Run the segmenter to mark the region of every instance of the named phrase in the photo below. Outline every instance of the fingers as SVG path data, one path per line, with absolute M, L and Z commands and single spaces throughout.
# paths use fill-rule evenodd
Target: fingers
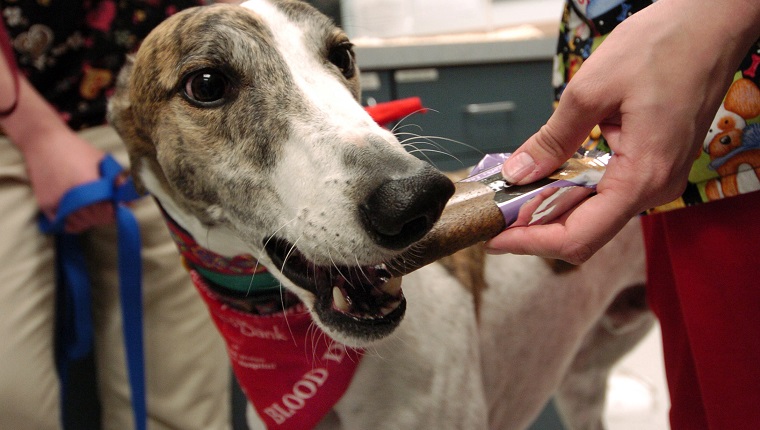
M 595 125 L 605 118 L 600 106 L 584 106 L 583 100 L 578 97 L 574 96 L 574 90 L 568 86 L 557 108 L 544 126 L 524 143 L 504 164 L 502 173 L 506 180 L 513 184 L 524 184 L 532 182 L 548 175 L 560 166 L 577 151 Z
M 115 219 L 114 211 L 110 202 L 104 202 L 86 207 L 70 215 L 67 219 L 65 225 L 65 230 L 67 233 L 76 234 L 84 232 L 95 227 L 112 224 Z
M 79 234 L 95 227 L 113 224 L 115 221 L 115 214 L 111 202 L 101 202 L 81 209 L 69 215 L 65 220 L 64 231 L 71 234 Z M 49 220 L 55 220 L 57 215 L 57 211 L 53 209 L 45 209 L 40 212 Z
M 563 260 L 573 264 L 579 264 L 587 260 L 597 251 L 614 237 L 637 212 L 626 199 L 618 194 L 598 194 L 586 200 L 562 218 L 550 224 L 511 228 L 506 230 L 486 243 L 486 248 L 489 253 L 496 254 L 506 253 L 535 255 Z

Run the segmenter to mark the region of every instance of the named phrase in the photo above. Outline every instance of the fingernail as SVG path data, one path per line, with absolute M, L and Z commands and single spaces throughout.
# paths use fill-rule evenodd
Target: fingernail
M 502 173 L 505 179 L 510 183 L 516 183 L 523 179 L 529 173 L 535 169 L 535 163 L 532 157 L 526 152 L 522 152 L 514 156 L 510 156 L 504 164 L 502 169 Z

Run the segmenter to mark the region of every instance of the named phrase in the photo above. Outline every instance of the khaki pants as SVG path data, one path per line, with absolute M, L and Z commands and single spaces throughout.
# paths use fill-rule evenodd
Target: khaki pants
M 7 139 L 0 138 L 0 301 L 0 429 L 29 430 L 56 429 L 60 427 L 59 385 L 55 368 L 53 350 L 55 281 L 53 241 L 39 232 L 37 225 L 37 206 L 29 184 L 21 155 Z M 155 204 L 150 198 L 143 198 L 131 207 L 140 224 L 143 249 L 143 284 L 147 403 L 150 429 L 230 429 L 229 365 L 223 341 L 217 332 L 200 297 L 192 285 Z M 134 429 L 126 371 L 119 303 L 115 227 L 92 229 L 83 236 L 92 284 L 97 376 L 102 407 L 103 429 Z M 127 166 L 126 152 L 119 138 L 112 128 L 103 126 L 83 131 L 81 136 L 103 150 L 112 153 L 121 164 Z

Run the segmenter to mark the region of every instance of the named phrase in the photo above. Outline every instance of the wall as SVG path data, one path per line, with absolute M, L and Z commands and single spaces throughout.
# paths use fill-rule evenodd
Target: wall
M 383 38 L 451 33 L 474 31 L 487 31 L 503 27 L 536 22 L 558 21 L 562 11 L 562 0 L 341 0 L 343 26 L 351 38 L 365 37 L 374 38 Z

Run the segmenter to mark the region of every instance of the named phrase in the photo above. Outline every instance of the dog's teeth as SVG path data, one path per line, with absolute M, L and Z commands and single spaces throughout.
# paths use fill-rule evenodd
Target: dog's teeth
M 401 302 L 400 299 L 399 301 L 395 301 L 389 305 L 388 306 L 384 306 L 381 308 L 381 312 L 383 316 L 387 316 L 388 315 L 392 312 L 396 310 L 399 306 Z
M 383 292 L 394 297 L 396 297 L 401 293 L 401 289 L 402 277 L 395 277 L 397 278 L 392 278 L 384 284 L 381 288 Z
M 336 308 L 337 309 L 344 312 L 349 312 L 350 308 L 349 304 L 341 291 L 338 287 L 334 287 L 332 291 L 333 295 L 333 303 Z

